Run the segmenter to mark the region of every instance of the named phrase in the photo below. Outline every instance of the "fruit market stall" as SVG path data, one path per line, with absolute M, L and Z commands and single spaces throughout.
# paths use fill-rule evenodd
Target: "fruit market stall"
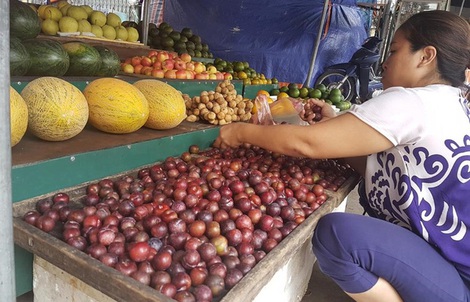
M 76 287 L 78 281 L 85 282 L 89 288 L 96 289 L 107 297 L 105 301 L 127 301 L 131 300 L 152 301 L 156 298 L 160 301 L 170 301 L 165 296 L 175 297 L 169 285 L 165 287 L 156 280 L 147 282 L 145 278 L 132 273 L 132 267 L 128 271 L 120 264 L 111 269 L 102 257 L 98 257 L 98 249 L 88 248 L 86 253 L 79 252 L 80 243 L 71 239 L 64 243 L 65 238 L 71 238 L 66 226 L 74 223 L 69 222 L 58 228 L 52 229 L 45 218 L 35 217 L 36 210 L 42 211 L 53 203 L 63 203 L 66 193 L 70 200 L 70 205 L 74 201 L 90 202 L 90 191 L 99 184 L 104 185 L 111 178 L 107 178 L 86 183 L 86 184 L 23 201 L 15 204 L 15 237 L 18 244 L 34 253 L 40 259 L 36 259 L 35 266 L 42 266 L 44 275 L 36 275 L 37 280 L 35 292 L 46 294 L 48 298 L 52 297 L 64 302 L 69 295 L 87 292 L 87 286 Z M 263 245 L 260 241 L 259 253 L 251 254 L 249 246 L 246 254 L 240 246 L 237 253 L 223 241 L 219 241 L 223 236 L 210 233 L 219 232 L 218 228 L 205 230 L 210 241 L 217 249 L 217 253 L 224 261 L 223 265 L 219 262 L 207 264 L 211 275 L 219 277 L 203 277 L 204 280 L 218 279 L 218 283 L 206 282 L 218 300 L 225 301 L 236 301 L 241 294 L 254 302 L 259 295 L 286 295 L 285 291 L 278 288 L 271 288 L 268 293 L 263 293 L 263 289 L 268 286 L 270 282 L 286 284 L 287 290 L 292 286 L 297 291 L 288 293 L 287 301 L 293 301 L 303 296 L 307 285 L 314 259 L 310 249 L 310 240 L 312 231 L 319 217 L 331 211 L 351 189 L 355 184 L 355 177 L 350 177 L 335 193 L 331 192 L 327 201 L 310 215 L 296 227 L 294 220 L 281 229 L 287 237 L 278 243 L 269 241 L 270 235 Z M 53 292 L 43 287 L 55 285 L 47 282 L 46 273 L 59 275 L 54 278 L 64 279 L 61 269 L 74 276 L 68 284 L 62 284 L 61 291 Z M 184 282 L 176 286 L 191 287 L 198 287 L 197 269 L 193 268 L 188 271 L 189 280 L 184 279 L 176 282 Z M 236 255 L 251 263 L 248 267 L 238 264 L 236 269 L 223 271 L 225 278 L 221 279 L 217 267 L 230 268 L 239 261 Z M 191 224 L 188 232 L 196 237 L 199 230 L 195 226 L 208 212 L 203 210 Z M 192 238 L 183 245 L 196 244 L 200 257 L 209 261 L 203 249 L 204 244 Z M 162 249 L 151 262 L 152 267 L 162 268 L 165 253 Z M 144 172 L 145 168 L 110 177 L 116 181 Z M 230 227 L 221 221 L 220 228 L 231 244 L 238 239 L 230 235 L 234 232 L 222 230 Z M 238 218 L 233 222 L 238 229 L 242 223 L 242 217 L 249 219 L 255 214 L 240 214 Z M 214 211 L 214 219 L 207 225 L 220 225 L 216 222 L 223 211 Z M 253 236 L 257 236 L 272 226 L 268 224 L 253 232 Z M 276 207 L 268 206 L 266 211 L 275 217 Z M 169 239 L 175 246 L 182 245 L 176 241 L 177 236 L 170 235 Z M 253 254 L 263 258 L 253 267 Z M 177 226 L 172 223 L 167 226 L 172 230 Z M 177 267 L 170 266 L 166 271 L 170 272 Z M 233 279 L 227 277 L 229 272 L 234 273 Z M 303 277 L 291 279 L 292 274 Z M 57 268 L 43 262 L 42 258 Z M 228 211 L 230 218 L 235 211 Z M 167 164 L 172 161 L 168 159 L 162 163 Z M 153 229 L 156 237 L 158 227 Z M 191 265 L 183 260 L 185 266 Z M 42 223 L 33 223 L 34 219 Z M 90 209 L 90 204 L 83 209 Z M 186 248 L 186 256 L 190 249 Z M 290 259 L 286 263 L 286 256 Z M 156 165 L 150 166 L 155 169 Z M 49 234 L 43 233 L 48 230 Z M 163 295 L 158 291 L 163 291 Z
M 338 206 L 356 184 L 358 178 L 350 169 L 333 160 L 312 160 L 286 157 L 251 146 L 222 150 L 209 148 L 219 131 L 217 126 L 239 121 L 250 122 L 258 109 L 254 98 L 273 103 L 268 91 L 275 91 L 284 104 L 292 101 L 280 93 L 297 98 L 296 103 L 308 105 L 303 113 L 305 121 L 319 116 L 309 104 L 309 94 L 319 94 L 333 102 L 342 100 L 338 92 L 302 87 L 293 83 L 281 88 L 244 62 L 219 60 L 197 65 L 188 53 L 150 49 L 132 41 L 116 41 L 75 36 L 45 36 L 47 28 L 38 36 L 27 36 L 39 25 L 34 23 L 16 26 L 11 42 L 10 79 L 12 134 L 12 193 L 14 225 L 17 294 L 31 290 L 33 278 L 36 297 L 65 301 L 73 299 L 62 294 L 86 295 L 90 291 L 101 297 L 95 300 L 140 301 L 179 299 L 197 296 L 198 300 L 235 301 L 241 295 L 261 301 L 270 294 L 294 301 L 305 293 L 314 260 L 310 245 L 310 237 L 318 219 Z M 41 21 L 51 20 L 59 7 L 39 6 L 37 13 L 46 17 Z M 144 66 L 156 70 L 169 63 L 165 69 L 168 75 L 143 73 Z M 74 14 L 84 14 L 80 9 L 63 4 L 61 17 L 73 17 L 62 12 L 73 8 Z M 76 23 L 67 18 L 63 30 L 74 31 Z M 128 228 L 120 225 L 125 220 L 135 220 Z M 51 286 L 62 288 L 59 292 L 50 293 Z M 114 33 L 124 32 L 120 25 L 114 27 Z M 157 28 L 163 32 L 170 29 L 168 24 Z M 30 7 L 17 7 L 26 13 Z M 284 291 L 278 283 L 287 284 Z M 68 225 L 81 225 L 69 230 Z M 291 280 L 291 275 L 302 276 Z
M 72 140 L 60 142 L 60 146 L 38 140 L 28 135 L 13 149 L 14 161 L 14 178 L 24 180 L 29 183 L 36 182 L 35 188 L 40 188 L 48 191 L 56 191 L 71 184 L 55 183 L 66 179 L 74 183 L 81 181 L 111 174 L 130 165 L 136 167 L 161 158 L 169 148 L 168 155 L 174 156 L 180 152 L 192 142 L 199 143 L 202 147 L 209 146 L 216 133 L 216 129 L 206 124 L 184 122 L 174 130 L 156 133 L 148 129 L 141 129 L 135 133 L 121 136 L 117 142 L 115 135 L 101 133 L 92 128 L 87 128 Z M 67 255 L 69 250 L 64 247 L 65 243 L 60 243 L 42 233 L 25 226 L 21 218 L 21 209 L 17 214 L 17 234 L 27 232 L 16 240 L 20 245 L 63 269 L 70 269 L 73 275 L 99 276 L 95 271 L 88 271 L 89 267 L 98 268 L 109 277 L 114 275 L 108 272 L 107 268 L 103 268 L 93 262 L 91 258 L 83 254 L 84 259 L 91 261 L 93 265 L 83 263 L 83 258 L 77 256 L 77 251 L 71 254 L 80 258 L 79 263 L 86 266 L 73 265 L 75 258 L 69 259 Z M 97 283 L 91 278 L 86 278 L 94 289 L 96 287 L 118 300 L 127 300 L 127 295 L 112 288 L 105 288 L 110 284 L 118 284 L 122 277 L 118 274 L 116 282 Z M 330 198 L 316 215 L 330 211 L 339 200 L 344 197 L 354 184 L 352 180 Z M 305 233 L 310 232 L 316 220 L 311 218 L 305 225 L 304 233 L 294 240 L 295 244 L 290 245 L 287 239 L 284 244 L 285 253 L 291 253 L 292 246 L 298 246 L 297 240 L 306 240 L 307 244 L 305 249 L 309 251 Z M 136 291 L 141 295 L 146 293 L 156 295 L 148 288 L 142 291 L 141 285 L 135 286 L 132 280 L 124 278 L 126 293 Z M 40 201 L 36 198 L 26 201 L 27 209 L 31 209 L 35 202 Z M 260 266 L 259 270 L 265 273 L 274 271 Z M 30 189 L 22 192 L 27 194 L 40 195 L 41 192 L 32 193 Z M 40 182 L 49 181 L 58 186 L 53 189 L 51 183 L 45 184 Z M 58 257 L 53 251 L 58 248 L 62 256 Z M 266 276 L 260 277 L 251 278 L 266 280 Z M 282 253 L 279 257 L 283 262 L 285 257 Z M 25 205 L 22 200 L 17 207 Z M 189 140 L 185 143 L 177 143 L 182 140 Z M 44 176 L 53 176 L 53 181 Z M 272 266 L 280 265 L 277 260 Z M 43 175 L 38 181 L 36 175 Z M 54 262 L 59 259 L 65 263 Z M 47 197 L 51 198 L 50 193 L 46 193 Z M 79 187 L 82 193 L 85 188 Z M 183 134 L 190 131 L 190 135 Z M 250 288 L 248 292 L 255 292 Z M 266 262 L 259 263 L 269 263 L 266 257 Z M 42 171 L 48 171 L 47 175 Z M 70 189 L 73 193 L 76 189 Z M 28 186 L 24 184 L 19 187 Z

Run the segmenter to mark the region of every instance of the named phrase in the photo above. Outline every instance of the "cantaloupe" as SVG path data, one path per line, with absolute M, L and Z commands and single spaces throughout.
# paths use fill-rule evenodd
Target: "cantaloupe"
M 150 128 L 159 130 L 170 129 L 179 125 L 186 117 L 186 108 L 184 100 L 181 93 L 171 86 L 161 81 L 153 79 L 138 80 L 134 84 L 145 96 L 149 104 L 149 116 L 147 121 L 144 126 Z
M 118 134 L 130 133 L 136 131 L 142 127 L 148 119 L 149 113 L 149 108 L 147 100 L 142 92 L 134 86 L 126 81 L 115 78 L 100 78 L 89 83 L 83 92 L 88 102 L 90 113 L 89 122 L 96 128 L 104 132 Z
M 54 77 L 40 77 L 28 83 L 21 93 L 21 95 L 26 103 L 28 108 L 28 127 L 33 135 L 47 141 L 63 141 L 71 138 L 79 134 L 85 128 L 88 118 L 88 104 L 82 92 L 76 87 L 67 81 Z
M 28 121 L 28 109 L 26 104 L 24 100 L 21 96 L 15 89 L 10 86 L 10 107 L 11 143 L 11 147 L 12 147 L 19 143 L 23 137 L 27 129 Z

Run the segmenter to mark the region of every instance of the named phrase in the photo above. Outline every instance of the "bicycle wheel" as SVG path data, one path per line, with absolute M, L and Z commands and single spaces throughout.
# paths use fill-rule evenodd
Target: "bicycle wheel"
M 349 77 L 346 80 L 342 85 L 339 84 L 341 80 L 345 77 L 345 72 L 342 70 L 327 70 L 317 78 L 316 83 L 315 81 L 315 86 L 319 84 L 323 84 L 329 89 L 337 88 L 341 90 L 341 92 L 344 97 L 346 101 L 351 101 L 356 97 L 355 88 L 355 82 L 353 78 Z

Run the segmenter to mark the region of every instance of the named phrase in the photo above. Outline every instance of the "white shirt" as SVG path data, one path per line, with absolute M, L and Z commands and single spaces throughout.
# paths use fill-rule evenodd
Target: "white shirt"
M 426 87 L 409 89 L 394 87 L 388 89 L 378 96 L 360 105 L 353 106 L 350 112 L 385 136 L 395 146 L 384 152 L 368 156 L 365 180 L 366 194 L 371 207 L 380 218 L 411 229 L 437 248 L 447 259 L 453 262 L 460 271 L 470 278 L 470 211 L 470 112 L 465 99 L 460 97 L 460 89 L 445 85 L 431 85 Z

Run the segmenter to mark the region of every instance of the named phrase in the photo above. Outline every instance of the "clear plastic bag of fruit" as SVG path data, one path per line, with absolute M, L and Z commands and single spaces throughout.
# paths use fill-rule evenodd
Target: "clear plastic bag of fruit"
M 267 98 L 267 96 L 263 94 L 259 94 L 254 100 L 254 108 L 256 108 L 253 113 L 250 122 L 254 124 L 265 125 L 272 125 L 276 124 L 273 119 L 270 108 Z
M 303 109 L 303 105 L 302 101 L 297 99 L 288 97 L 279 99 L 276 101 L 269 104 L 268 100 L 266 95 L 261 94 L 256 97 L 254 101 L 257 111 L 253 114 L 251 122 L 255 124 L 269 125 L 285 123 L 291 124 L 304 125 L 308 125 L 299 115 Z

